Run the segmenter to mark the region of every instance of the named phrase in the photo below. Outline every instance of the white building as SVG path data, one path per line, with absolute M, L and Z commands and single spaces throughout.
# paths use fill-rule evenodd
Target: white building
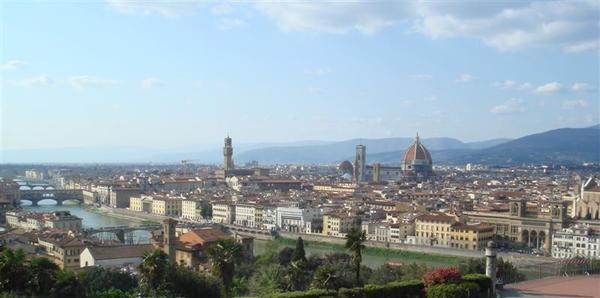
M 572 258 L 576 257 L 595 258 L 600 258 L 600 234 L 596 233 L 590 229 L 588 225 L 576 225 L 558 231 L 553 234 L 552 247 L 552 256 L 555 258 Z
M 235 217 L 235 208 L 232 204 L 224 202 L 212 202 L 212 221 L 217 223 L 230 224 L 234 223 Z
M 239 203 L 235 205 L 235 224 L 238 225 L 255 228 L 260 228 L 262 224 L 262 210 L 261 206 L 257 206 L 256 204 L 247 204 Z
M 85 248 L 81 253 L 79 259 L 81 268 L 91 266 L 96 266 L 106 268 L 115 268 L 120 269 L 126 267 L 139 265 L 142 261 L 142 257 L 145 252 L 149 252 L 154 250 L 153 245 L 149 244 L 143 245 L 134 245 L 112 246 L 98 246 Z
M 182 203 L 182 212 L 181 217 L 184 218 L 197 221 L 201 219 L 202 219 L 201 211 L 202 209 L 201 202 L 196 200 L 183 200 Z
M 283 207 L 277 207 L 276 216 L 277 214 L 277 226 L 283 230 L 297 232 L 311 233 L 313 229 L 317 226 L 315 223 L 320 221 L 322 227 L 323 217 L 323 211 L 318 208 Z

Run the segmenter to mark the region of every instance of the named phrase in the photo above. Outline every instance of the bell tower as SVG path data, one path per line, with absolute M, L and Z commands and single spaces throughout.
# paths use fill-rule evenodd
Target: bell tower
M 224 170 L 227 171 L 232 170 L 234 169 L 234 165 L 232 157 L 233 151 L 232 143 L 232 139 L 228 136 L 224 139 L 223 156 L 224 154 Z

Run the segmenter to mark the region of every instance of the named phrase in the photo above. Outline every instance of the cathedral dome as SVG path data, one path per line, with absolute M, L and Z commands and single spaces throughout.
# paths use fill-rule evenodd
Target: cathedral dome
M 426 148 L 420 141 L 418 133 L 414 141 L 406 150 L 401 161 L 401 166 L 406 173 L 406 174 L 413 175 L 426 176 L 430 174 L 432 169 L 432 161 L 431 156 L 429 152 Z
M 353 169 L 353 165 L 348 161 L 346 160 L 341 163 L 340 164 L 338 168 L 339 171 L 344 174 L 347 173 L 352 174 L 354 170 Z

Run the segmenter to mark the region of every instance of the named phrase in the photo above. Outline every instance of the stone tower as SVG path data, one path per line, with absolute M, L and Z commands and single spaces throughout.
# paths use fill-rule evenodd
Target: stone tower
M 170 262 L 175 262 L 176 258 L 175 241 L 176 243 L 176 229 L 177 221 L 170 218 L 168 218 L 163 221 L 163 250 L 168 256 Z
M 495 292 L 496 282 L 497 284 L 496 275 L 496 265 L 497 247 L 495 242 L 491 241 L 489 241 L 485 250 L 486 262 L 486 276 L 487 276 L 491 279 L 492 285 L 492 292 Z
M 360 182 L 364 182 L 366 177 L 365 178 L 366 166 L 366 146 L 362 145 L 357 145 L 356 148 L 356 154 L 354 168 L 355 173 L 354 174 L 354 178 L 357 183 Z
M 224 170 L 229 171 L 227 170 L 232 170 L 234 169 L 234 165 L 232 157 L 233 151 L 232 143 L 232 139 L 228 136 L 224 139 L 223 156 L 224 154 Z

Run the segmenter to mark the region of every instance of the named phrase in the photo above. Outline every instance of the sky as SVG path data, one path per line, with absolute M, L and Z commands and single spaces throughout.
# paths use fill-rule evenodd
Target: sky
M 0 2 L 0 149 L 22 149 L 107 146 L 138 146 L 169 148 L 188 145 L 221 143 L 227 133 L 238 142 L 283 142 L 303 140 L 334 140 L 414 136 L 417 131 L 421 137 L 454 137 L 468 142 L 503 137 L 513 138 L 560 127 L 585 127 L 599 123 L 600 1 L 412 1 L 288 1 L 104 1 L 5 1 Z

